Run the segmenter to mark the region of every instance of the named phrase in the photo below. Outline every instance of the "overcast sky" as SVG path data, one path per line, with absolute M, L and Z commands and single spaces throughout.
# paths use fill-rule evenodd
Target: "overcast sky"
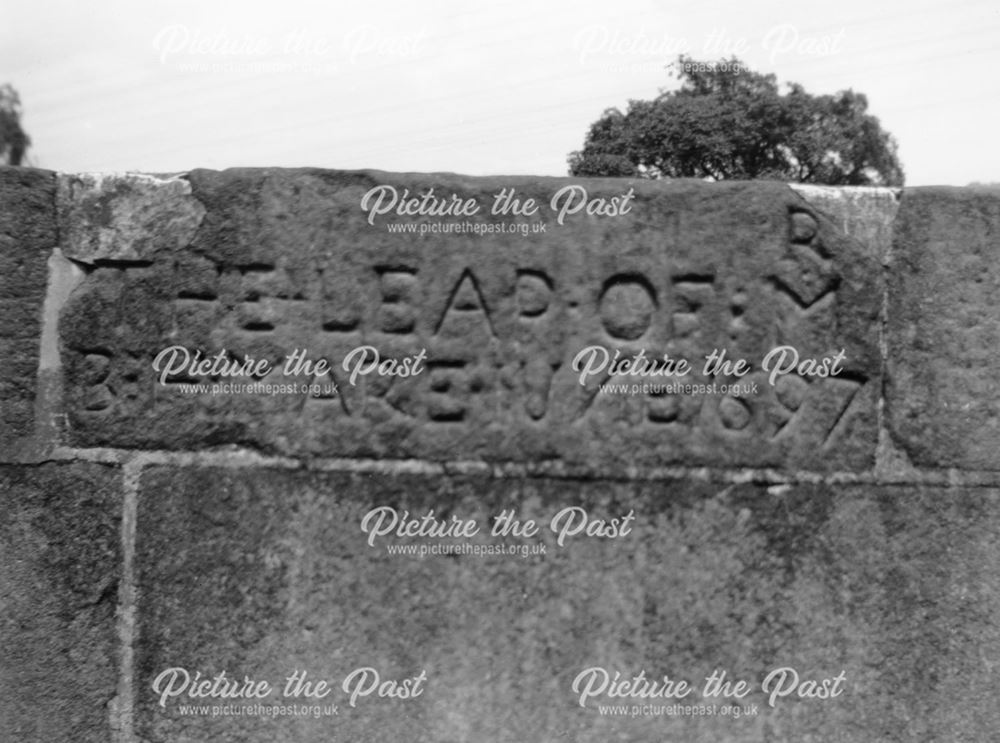
M 811 93 L 830 93 L 849 87 L 867 94 L 871 110 L 897 139 L 909 186 L 1000 180 L 1000 5 L 996 0 L 876 3 L 869 0 L 841 0 L 835 3 L 743 2 L 552 2 L 537 0 L 477 4 L 453 1 L 339 3 L 326 0 L 147 2 L 124 0 L 4 2 L 0 35 L 0 82 L 9 81 L 21 92 L 25 127 L 33 140 L 31 164 L 63 171 L 175 171 L 193 168 L 265 165 L 503 174 L 565 175 L 567 153 L 580 148 L 589 125 L 608 107 L 625 107 L 630 98 L 652 98 L 660 88 L 675 85 L 664 66 L 680 52 L 711 60 L 735 53 L 756 70 L 776 73 L 780 82 L 799 81 Z

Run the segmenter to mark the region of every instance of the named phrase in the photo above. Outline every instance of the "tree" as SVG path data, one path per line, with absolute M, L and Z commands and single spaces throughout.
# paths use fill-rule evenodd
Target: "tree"
M 677 91 L 663 91 L 653 101 L 631 100 L 626 113 L 610 108 L 590 127 L 583 149 L 569 155 L 570 173 L 575 176 L 688 177 L 711 179 L 770 179 L 838 185 L 873 185 L 902 186 L 904 179 L 894 138 L 882 129 L 878 119 L 867 112 L 867 97 L 850 89 L 831 95 L 813 95 L 794 82 L 782 95 L 774 75 L 752 72 L 736 57 L 719 62 L 699 62 L 683 55 L 672 66 L 681 85 Z
M 0 85 L 0 164 L 19 166 L 30 144 L 30 139 L 21 126 L 21 108 L 19 95 L 10 84 Z

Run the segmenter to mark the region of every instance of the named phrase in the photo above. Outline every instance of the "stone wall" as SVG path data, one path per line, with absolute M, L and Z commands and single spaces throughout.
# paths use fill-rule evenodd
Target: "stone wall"
M 0 169 L 0 451 L 0 637 L 0 738 L 14 741 L 785 741 L 981 741 L 997 730 L 1000 587 L 1000 392 L 992 364 L 1000 337 L 999 192 L 987 189 L 832 189 L 763 182 L 707 184 L 253 169 L 166 175 L 72 175 Z M 673 375 L 641 375 L 642 358 L 674 361 Z

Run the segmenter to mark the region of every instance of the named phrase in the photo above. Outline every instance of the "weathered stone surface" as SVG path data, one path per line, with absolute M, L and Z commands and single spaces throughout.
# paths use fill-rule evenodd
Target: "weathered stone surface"
M 55 175 L 50 172 L 18 168 L 0 167 L 0 358 L 4 359 L 0 373 L 0 451 L 7 460 L 18 456 L 34 429 L 34 413 L 43 306 L 47 282 L 46 262 L 56 242 Z
M 870 254 L 881 262 L 887 262 L 891 247 L 893 226 L 899 206 L 899 200 L 902 189 L 879 187 L 837 187 L 806 184 L 788 184 L 791 188 L 802 196 L 813 207 L 829 218 L 834 225 L 869 248 Z
M 206 214 L 192 243 L 165 238 L 99 263 L 61 314 L 70 440 L 73 444 L 185 449 L 233 443 L 292 455 L 559 461 L 616 469 L 669 463 L 862 469 L 871 466 L 876 437 L 876 402 L 880 370 L 877 337 L 881 290 L 877 263 L 781 183 L 706 184 L 410 175 L 309 170 L 194 171 L 188 178 Z M 247 381 L 178 373 L 161 385 L 150 363 L 162 349 L 176 345 L 242 360 L 267 358 L 273 370 L 265 383 L 304 383 L 312 378 L 283 376 L 277 367 L 297 348 L 331 362 L 339 389 L 314 397 L 300 394 L 221 394 L 182 392 L 181 383 Z M 583 386 L 572 363 L 581 350 L 595 345 L 623 355 L 688 359 L 695 373 L 681 378 L 592 375 Z M 476 199 L 481 209 L 475 216 L 415 217 L 384 214 L 369 222 L 361 200 L 380 183 L 419 198 L 431 187 L 438 198 Z M 735 378 L 701 376 L 706 356 L 716 349 L 754 364 L 745 397 L 679 392 L 669 383 L 734 382 Z M 803 359 L 845 353 L 840 375 L 828 378 L 786 375 L 769 384 L 759 363 L 777 345 L 794 345 Z M 590 198 L 617 199 L 633 188 L 628 213 L 617 216 L 572 214 L 559 224 L 549 202 L 560 188 L 583 183 Z M 419 373 L 406 378 L 370 374 L 351 381 L 341 365 L 353 348 L 376 347 L 382 360 L 427 355 Z M 541 205 L 534 217 L 491 216 L 494 195 L 505 187 Z M 130 181 L 100 186 L 107 214 L 128 214 Z M 598 393 L 601 382 L 658 383 L 662 389 L 636 394 Z M 515 229 L 529 231 L 480 234 L 445 230 Z
M 1000 190 L 987 188 L 918 188 L 905 190 L 895 228 L 889 299 L 886 410 L 892 437 L 916 465 L 929 466 L 1000 469 L 1000 381 L 997 374 L 997 350 L 1000 346 L 1000 311 L 996 301 L 1000 288 L 1000 252 L 996 238 L 1000 227 Z
M 22 743 L 50 743 L 54 741 L 110 742 L 109 705 L 116 694 L 117 656 L 115 613 L 120 573 L 120 479 L 110 467 L 77 463 L 0 467 L 0 591 L 0 632 L 3 648 L 0 664 L 0 740 Z
M 1000 503 L 994 490 L 728 485 L 689 482 L 623 483 L 263 470 L 161 468 L 146 471 L 141 482 L 137 564 L 140 598 L 137 658 L 137 732 L 143 741 L 292 741 L 310 740 L 521 741 L 687 740 L 692 741 L 985 741 L 1000 723 L 995 701 L 1000 688 L 992 666 L 1000 648 L 1000 581 L 996 573 Z M 338 704 L 337 717 L 288 717 L 184 715 L 179 705 L 236 703 L 241 700 L 168 698 L 162 708 L 152 686 L 159 673 L 174 666 L 205 675 L 270 681 L 277 689 L 262 703 L 283 705 L 281 681 L 295 669 L 336 686 L 320 705 Z M 632 703 L 670 705 L 674 700 L 595 697 L 581 707 L 572 685 L 578 673 L 594 666 L 659 679 L 664 675 L 698 685 L 684 703 L 726 705 L 701 696 L 703 679 L 716 669 L 753 687 L 740 704 L 758 705 L 758 714 L 739 719 L 723 716 L 631 716 Z M 420 517 L 474 520 L 484 531 L 470 538 L 382 537 L 370 547 L 360 526 L 368 510 L 385 506 Z M 359 698 L 352 708 L 339 684 L 354 669 L 369 666 L 394 679 L 427 672 L 422 695 L 406 700 Z M 778 698 L 773 709 L 759 688 L 768 672 L 792 666 L 805 679 L 844 677 L 839 696 L 829 699 Z M 603 520 L 634 514 L 629 533 L 614 539 L 575 535 L 558 546 L 549 520 L 570 505 Z M 438 544 L 546 546 L 545 555 L 390 555 L 388 546 L 430 547 Z M 489 520 L 507 509 L 541 527 L 536 537 L 493 537 Z M 628 716 L 602 715 L 598 705 L 628 704 Z
M 86 174 L 60 174 L 58 184 L 58 204 L 62 249 L 67 257 L 86 262 L 127 261 L 142 262 L 160 252 L 183 248 L 191 242 L 205 211 L 192 196 L 189 182 L 178 176 L 162 177 L 146 174 Z

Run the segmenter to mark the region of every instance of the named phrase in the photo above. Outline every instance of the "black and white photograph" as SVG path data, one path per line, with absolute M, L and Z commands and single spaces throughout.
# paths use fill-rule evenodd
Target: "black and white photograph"
M 0 27 L 0 741 L 14 743 L 982 743 L 1000 730 L 1000 155 L 1000 6 L 988 1 L 796 4 L 766 1 L 405 3 L 52 0 L 5 2 Z

